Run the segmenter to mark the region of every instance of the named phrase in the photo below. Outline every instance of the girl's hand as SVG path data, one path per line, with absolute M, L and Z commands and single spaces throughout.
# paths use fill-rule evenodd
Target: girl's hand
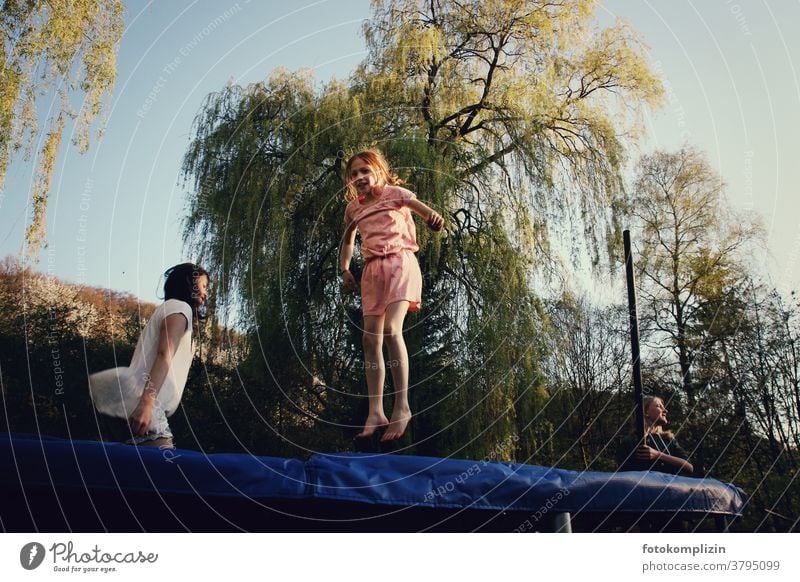
M 351 293 L 356 293 L 358 290 L 358 284 L 353 274 L 349 270 L 345 270 L 342 274 L 342 280 L 343 286 L 345 290 Z
M 144 436 L 149 432 L 152 421 L 152 416 L 155 400 L 148 398 L 142 398 L 128 420 L 129 424 L 132 430 L 133 434 L 140 436 Z
M 430 229 L 437 232 L 442 230 L 444 226 L 444 219 L 438 212 L 432 211 L 426 222 Z
M 636 450 L 635 455 L 637 460 L 644 461 L 654 461 L 658 459 L 661 455 L 659 451 L 650 447 L 646 445 L 640 445 Z

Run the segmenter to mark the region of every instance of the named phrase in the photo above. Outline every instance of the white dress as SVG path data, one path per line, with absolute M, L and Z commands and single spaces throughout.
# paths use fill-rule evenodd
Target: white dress
M 139 402 L 157 354 L 161 328 L 164 321 L 170 314 L 181 313 L 186 317 L 187 323 L 186 330 L 181 338 L 172 360 L 169 371 L 157 395 L 150 432 L 146 437 L 139 437 L 133 440 L 139 442 L 172 435 L 166 419 L 174 413 L 181 399 L 192 361 L 192 308 L 185 302 L 174 298 L 166 301 L 157 308 L 141 333 L 129 366 L 110 369 L 90 375 L 89 380 L 90 393 L 95 407 L 101 414 L 126 419 L 132 414 Z

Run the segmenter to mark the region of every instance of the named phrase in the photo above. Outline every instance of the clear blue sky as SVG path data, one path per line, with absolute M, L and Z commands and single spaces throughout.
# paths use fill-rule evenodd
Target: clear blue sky
M 184 255 L 180 233 L 186 191 L 180 180 L 180 162 L 190 139 L 191 123 L 206 96 L 231 82 L 244 84 L 264 79 L 275 67 L 314 69 L 317 79 L 344 78 L 365 55 L 360 23 L 370 16 L 368 0 L 329 0 L 289 3 L 240 0 L 236 2 L 176 1 L 164 2 L 127 2 L 125 34 L 120 49 L 117 79 L 106 136 L 81 157 L 74 148 L 63 148 L 55 173 L 48 216 L 49 248 L 43 252 L 38 268 L 68 280 L 131 292 L 148 301 L 156 301 L 159 273 L 171 265 L 192 258 Z M 598 13 L 605 24 L 617 17 L 626 17 L 650 45 L 650 61 L 661 71 L 669 86 L 668 103 L 647 121 L 648 139 L 643 151 L 655 147 L 674 149 L 685 141 L 702 149 L 726 180 L 731 203 L 737 208 L 762 215 L 768 234 L 769 251 L 756 257 L 757 263 L 767 265 L 776 285 L 784 289 L 800 286 L 800 215 L 796 183 L 800 183 L 800 167 L 795 158 L 800 149 L 800 84 L 797 73 L 800 42 L 790 29 L 800 21 L 800 2 L 667 0 L 652 1 L 602 0 Z M 31 164 L 14 162 L 0 204 L 0 256 L 19 254 L 29 213 L 25 210 L 31 182 Z

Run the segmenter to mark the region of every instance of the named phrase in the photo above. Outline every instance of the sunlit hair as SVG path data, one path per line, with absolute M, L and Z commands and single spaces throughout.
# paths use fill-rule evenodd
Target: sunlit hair
M 392 172 L 388 163 L 382 153 L 376 149 L 362 151 L 354 155 L 347 161 L 343 178 L 346 186 L 345 198 L 347 202 L 357 199 L 357 192 L 353 181 L 350 176 L 353 165 L 357 159 L 360 159 L 370 167 L 375 174 L 379 184 L 400 185 L 404 183 L 401 179 Z
M 645 415 L 645 422 L 646 426 L 645 430 L 646 434 L 659 434 L 664 438 L 669 440 L 674 438 L 674 433 L 671 431 L 665 431 L 660 424 L 649 424 L 646 413 L 650 406 L 658 400 L 663 403 L 663 399 L 657 396 L 651 395 L 643 396 L 643 408 Z

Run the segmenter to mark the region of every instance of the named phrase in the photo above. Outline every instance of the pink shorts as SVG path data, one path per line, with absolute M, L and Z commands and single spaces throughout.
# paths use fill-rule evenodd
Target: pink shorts
M 364 316 L 379 316 L 384 314 L 388 305 L 395 302 L 405 300 L 409 302 L 409 312 L 419 311 L 421 303 L 422 278 L 418 262 L 413 252 L 409 251 L 403 251 L 398 253 L 369 259 L 364 267 L 361 279 L 362 308 Z

